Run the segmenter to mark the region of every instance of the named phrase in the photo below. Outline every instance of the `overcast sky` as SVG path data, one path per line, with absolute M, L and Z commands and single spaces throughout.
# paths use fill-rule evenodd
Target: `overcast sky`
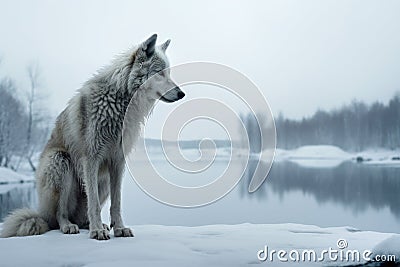
M 339 107 L 355 98 L 368 102 L 377 100 L 386 101 L 400 89 L 400 1 L 354 1 L 350 0 L 336 1 L 204 1 L 48 1 L 6 1 L 0 0 L 0 53 L 2 60 L 0 76 L 8 75 L 16 80 L 21 91 L 27 87 L 26 65 L 33 61 L 38 62 L 42 70 L 42 87 L 49 95 L 49 104 L 54 113 L 60 112 L 77 89 L 100 67 L 107 64 L 114 55 L 145 39 L 153 33 L 158 33 L 160 42 L 172 38 L 168 53 L 172 65 L 193 61 L 210 61 L 228 65 L 244 73 L 257 84 L 266 96 L 275 115 L 281 111 L 288 117 L 295 118 L 310 115 L 319 108 L 329 109 Z

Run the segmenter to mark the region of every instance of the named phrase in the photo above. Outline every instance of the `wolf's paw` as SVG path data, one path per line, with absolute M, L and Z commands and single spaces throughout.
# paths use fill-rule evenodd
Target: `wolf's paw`
M 94 230 L 90 230 L 90 238 L 100 240 L 109 240 L 110 238 L 109 231 L 105 229 L 96 229 Z
M 107 224 L 103 223 L 102 225 L 104 230 L 110 231 L 110 228 Z
M 79 233 L 79 227 L 75 224 L 67 224 L 61 227 L 61 231 L 65 234 L 75 234 Z
M 134 236 L 131 229 L 129 228 L 114 228 L 114 236 L 117 237 L 132 237 Z

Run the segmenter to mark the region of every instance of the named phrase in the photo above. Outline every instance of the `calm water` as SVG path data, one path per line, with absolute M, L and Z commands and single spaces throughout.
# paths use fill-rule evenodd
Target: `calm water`
M 36 190 L 33 183 L 27 183 L 23 184 L 18 184 L 0 185 L 0 221 L 12 210 L 17 208 L 26 207 L 33 208 L 37 206 L 37 195 Z
M 222 199 L 210 205 L 200 208 L 186 209 L 170 207 L 155 201 L 139 189 L 129 174 L 125 175 L 123 190 L 123 214 L 126 224 L 153 224 L 176 225 L 234 224 L 247 222 L 254 223 L 297 223 L 318 225 L 322 227 L 333 226 L 350 226 L 365 230 L 400 233 L 400 168 L 369 166 L 347 162 L 333 168 L 306 168 L 290 162 L 278 162 L 274 164 L 267 180 L 259 190 L 252 194 L 247 193 L 248 178 L 256 165 L 251 161 L 245 176 L 234 190 Z M 0 186 L 0 213 L 1 219 L 12 209 L 23 206 L 36 206 L 36 200 L 34 184 Z M 173 172 L 174 182 L 179 183 L 184 183 L 191 179 L 179 174 L 176 170 L 170 170 L 166 161 L 155 160 L 155 165 L 166 173 Z M 226 162 L 222 160 L 216 162 L 214 169 L 210 168 L 210 173 L 225 169 Z M 104 222 L 108 222 L 109 203 L 107 203 L 102 214 Z M 205 174 L 203 178 L 207 181 L 209 175 Z M 194 181 L 201 180 L 201 174 Z

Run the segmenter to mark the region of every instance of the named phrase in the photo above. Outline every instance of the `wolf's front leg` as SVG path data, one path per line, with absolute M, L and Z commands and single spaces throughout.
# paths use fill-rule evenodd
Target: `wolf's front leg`
M 122 176 L 124 165 L 123 159 L 117 163 L 111 163 L 109 167 L 110 173 L 110 180 L 111 202 L 110 212 L 111 220 L 111 226 L 114 230 L 114 237 L 133 237 L 132 229 L 125 227 L 121 215 L 121 188 Z
M 89 159 L 85 159 L 83 163 L 84 169 L 85 188 L 88 200 L 88 214 L 89 222 L 90 238 L 101 240 L 106 240 L 110 239 L 109 232 L 105 227 L 104 229 L 101 219 L 101 208 L 99 199 L 98 188 L 98 179 L 99 163 L 97 160 Z

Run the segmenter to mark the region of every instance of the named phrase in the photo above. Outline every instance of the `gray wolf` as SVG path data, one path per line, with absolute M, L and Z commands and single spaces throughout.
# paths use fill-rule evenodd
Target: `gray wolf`
M 170 40 L 156 47 L 157 35 L 154 34 L 144 42 L 119 56 L 108 66 L 102 69 L 84 84 L 58 117 L 50 138 L 41 155 L 36 173 L 36 178 L 39 200 L 38 211 L 23 209 L 16 210 L 5 219 L 1 235 L 3 237 L 37 235 L 52 229 L 59 229 L 66 234 L 78 234 L 80 229 L 89 229 L 90 239 L 105 240 L 110 238 L 109 232 L 111 226 L 116 237 L 133 237 L 132 230 L 124 226 L 121 214 L 121 181 L 124 169 L 124 158 L 122 146 L 122 131 L 125 112 L 130 102 L 129 108 L 133 108 L 134 112 L 129 131 L 130 137 L 133 141 L 139 136 L 141 127 L 156 101 L 173 102 L 183 98 L 185 94 L 180 89 L 170 78 L 169 63 L 165 53 Z M 109 196 L 111 200 L 110 214 L 111 222 L 110 227 L 102 223 L 100 214 L 102 206 Z

